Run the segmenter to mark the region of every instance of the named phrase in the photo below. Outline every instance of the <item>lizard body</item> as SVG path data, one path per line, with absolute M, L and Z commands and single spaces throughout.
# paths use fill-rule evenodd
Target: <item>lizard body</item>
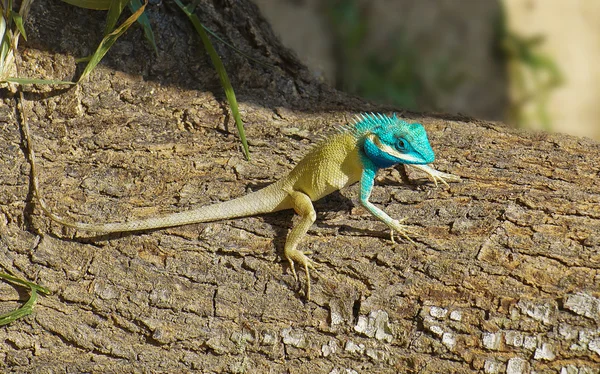
M 309 268 L 314 269 L 315 263 L 303 252 L 297 249 L 297 245 L 317 218 L 312 202 L 346 186 L 360 181 L 360 201 L 363 206 L 392 230 L 392 239 L 395 230 L 408 239 L 407 227 L 388 215 L 369 201 L 377 169 L 399 164 L 405 164 L 421 169 L 430 175 L 436 184 L 438 180 L 446 184 L 446 180 L 459 180 L 456 176 L 440 172 L 427 165 L 434 161 L 434 154 L 422 125 L 417 123 L 410 124 L 394 116 L 389 117 L 378 114 L 364 114 L 352 124 L 344 127 L 338 132 L 315 146 L 285 177 L 262 189 L 232 200 L 163 216 L 117 223 L 90 223 L 72 222 L 51 212 L 39 198 L 42 209 L 55 221 L 67 226 L 86 231 L 109 233 L 139 231 L 257 215 L 287 209 L 294 209 L 301 218 L 288 235 L 283 253 L 291 266 L 292 272 L 296 278 L 295 263 L 303 267 L 307 277 L 307 299 L 310 299 L 310 281 Z

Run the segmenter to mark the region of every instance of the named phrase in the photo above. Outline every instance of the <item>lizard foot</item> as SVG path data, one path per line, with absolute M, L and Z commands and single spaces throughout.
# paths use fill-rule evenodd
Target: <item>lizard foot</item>
M 389 226 L 390 228 L 390 237 L 391 241 L 395 244 L 394 236 L 394 232 L 398 232 L 398 234 L 407 240 L 414 244 L 414 242 L 409 235 L 413 235 L 416 233 L 407 225 L 401 224 L 406 220 L 405 218 L 400 220 L 393 220 Z
M 408 166 L 410 166 L 421 170 L 427 173 L 434 183 L 437 188 L 438 184 L 438 181 L 442 183 L 447 187 L 449 186 L 446 180 L 453 182 L 457 182 L 462 179 L 458 176 L 442 172 L 435 169 L 428 165 L 422 165 L 412 164 Z
M 304 252 L 300 251 L 296 249 L 290 249 L 285 251 L 285 256 L 289 263 L 294 277 L 297 281 L 299 280 L 295 268 L 295 263 L 297 263 L 304 268 L 306 274 L 307 290 L 306 295 L 308 300 L 310 300 L 311 292 L 311 283 L 309 269 L 317 271 L 317 264 L 306 255 L 311 253 L 310 251 Z

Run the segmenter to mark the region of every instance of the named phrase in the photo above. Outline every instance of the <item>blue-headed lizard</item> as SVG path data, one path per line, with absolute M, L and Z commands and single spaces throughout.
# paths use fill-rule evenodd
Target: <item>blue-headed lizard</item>
M 139 231 L 257 215 L 292 208 L 302 218 L 290 231 L 284 247 L 284 256 L 289 262 L 293 275 L 297 279 L 295 268 L 296 263 L 304 268 L 307 279 L 307 300 L 311 291 L 309 269 L 315 269 L 315 263 L 296 247 L 317 217 L 312 202 L 356 182 L 360 182 L 360 203 L 372 214 L 390 228 L 392 242 L 394 230 L 409 240 L 408 228 L 369 201 L 376 173 L 379 169 L 401 164 L 413 166 L 427 173 L 435 183 L 458 180 L 457 176 L 438 171 L 427 165 L 434 161 L 434 154 L 423 126 L 418 123 L 407 123 L 394 115 L 390 117 L 379 114 L 364 114 L 357 117 L 354 123 L 345 126 L 338 132 L 318 144 L 284 177 L 263 189 L 232 200 L 163 216 L 118 223 L 88 223 L 72 222 L 49 211 L 42 199 L 38 199 L 43 210 L 55 221 L 67 226 L 86 231 L 107 233 Z

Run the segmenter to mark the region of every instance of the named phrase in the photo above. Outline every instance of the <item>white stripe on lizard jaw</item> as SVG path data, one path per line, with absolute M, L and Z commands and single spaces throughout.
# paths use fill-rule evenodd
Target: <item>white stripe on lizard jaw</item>
M 370 140 L 383 152 L 396 158 L 404 161 L 409 164 L 417 162 L 423 162 L 423 160 L 410 155 L 401 153 L 397 151 L 391 147 L 381 142 L 377 135 L 371 133 L 366 136 Z

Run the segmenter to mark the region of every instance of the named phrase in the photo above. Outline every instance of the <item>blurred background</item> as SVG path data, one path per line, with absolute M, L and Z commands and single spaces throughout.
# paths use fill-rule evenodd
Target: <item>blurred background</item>
M 482 119 L 503 121 L 516 127 L 560 132 L 600 139 L 600 1 L 595 0 L 261 0 L 254 0 L 285 45 L 294 50 L 318 77 L 340 89 L 381 103 L 392 104 L 404 109 L 465 114 Z

